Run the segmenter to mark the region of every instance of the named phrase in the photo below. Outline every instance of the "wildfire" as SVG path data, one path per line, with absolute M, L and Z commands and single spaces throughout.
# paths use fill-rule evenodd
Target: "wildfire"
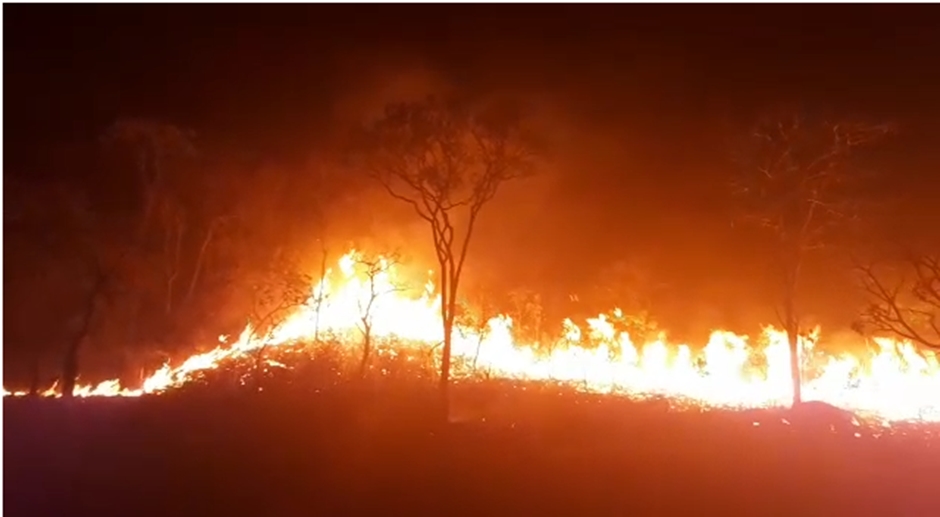
M 469 364 L 496 377 L 569 383 L 590 391 L 618 393 L 636 397 L 657 395 L 713 407 L 757 408 L 788 405 L 792 389 L 786 333 L 768 326 L 757 340 L 722 330 L 714 331 L 700 352 L 687 345 L 667 343 L 665 334 L 650 342 L 634 344 L 630 335 L 614 327 L 620 312 L 616 310 L 578 325 L 566 319 L 561 336 L 550 350 L 513 339 L 511 318 L 502 315 L 489 321 L 485 333 L 462 327 L 454 333 L 453 356 L 468 360 L 456 366 L 455 376 L 472 374 Z M 420 296 L 410 296 L 399 289 L 394 266 L 384 268 L 371 282 L 355 271 L 355 250 L 341 258 L 336 271 L 330 271 L 312 290 L 309 302 L 262 337 L 257 335 L 249 324 L 234 343 L 191 356 L 175 366 L 167 364 L 153 373 L 137 389 L 122 388 L 116 379 L 75 389 L 76 396 L 135 396 L 160 393 L 183 385 L 205 372 L 220 367 L 225 361 L 248 356 L 263 346 L 268 348 L 313 346 L 315 334 L 329 334 L 355 351 L 362 341 L 360 327 L 364 307 L 376 292 L 370 312 L 371 336 L 407 346 L 432 347 L 441 342 L 440 301 L 430 281 Z M 807 372 L 803 389 L 804 399 L 821 401 L 856 412 L 876 415 L 887 421 L 940 421 L 940 363 L 934 352 L 919 352 L 912 344 L 880 338 L 875 340 L 878 350 L 867 357 L 822 355 L 813 351 L 820 331 L 802 337 L 803 349 L 815 364 Z M 43 394 L 55 396 L 55 385 Z M 4 396 L 26 394 L 4 390 Z

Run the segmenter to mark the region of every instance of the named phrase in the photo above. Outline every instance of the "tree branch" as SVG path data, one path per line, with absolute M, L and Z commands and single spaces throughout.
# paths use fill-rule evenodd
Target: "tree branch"
M 924 309 L 912 307 L 901 298 L 905 290 L 905 282 L 901 281 L 892 287 L 885 284 L 875 272 L 873 266 L 856 266 L 862 281 L 863 287 L 873 300 L 862 314 L 863 321 L 876 333 L 889 333 L 918 344 L 932 348 L 940 348 L 940 326 L 936 321 L 936 316 L 940 309 L 940 304 L 933 303 L 929 295 L 926 299 L 917 293 L 917 285 L 920 280 L 916 280 L 914 286 L 910 288 L 915 301 L 923 302 L 928 305 Z M 912 265 L 916 269 L 921 260 Z M 918 272 L 918 277 L 923 274 Z

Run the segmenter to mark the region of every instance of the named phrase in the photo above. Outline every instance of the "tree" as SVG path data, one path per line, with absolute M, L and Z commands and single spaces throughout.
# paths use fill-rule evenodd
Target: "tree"
M 744 170 L 736 185 L 736 192 L 749 201 L 748 219 L 771 232 L 774 237 L 776 263 L 782 282 L 782 314 L 778 313 L 789 338 L 794 406 L 801 402 L 800 316 L 797 301 L 800 276 L 808 254 L 837 238 L 833 230 L 840 228 L 844 231 L 846 223 L 858 214 L 859 197 L 853 189 L 859 176 L 850 170 L 851 159 L 861 147 L 872 143 L 887 133 L 891 127 L 852 123 L 813 122 L 794 115 L 786 115 L 779 118 L 769 118 L 759 123 L 751 134 L 745 155 Z
M 514 335 L 528 344 L 538 346 L 542 344 L 544 321 L 544 309 L 541 295 L 537 292 L 527 288 L 521 287 L 508 292 L 508 300 L 510 308 L 509 312 L 513 322 Z
M 421 102 L 392 104 L 387 107 L 383 118 L 366 128 L 357 140 L 359 164 L 394 198 L 411 206 L 419 217 L 429 225 L 440 272 L 440 285 L 443 344 L 439 387 L 444 411 L 448 411 L 448 396 L 453 326 L 458 308 L 458 289 L 474 228 L 482 209 L 496 194 L 501 184 L 530 172 L 534 164 L 534 146 L 525 133 L 518 110 L 475 106 L 431 97 Z
M 391 283 L 388 277 L 390 270 L 397 262 L 397 256 L 393 254 L 388 256 L 373 256 L 357 254 L 355 260 L 355 265 L 366 278 L 367 290 L 365 297 L 357 301 L 360 319 L 359 328 L 363 336 L 363 349 L 359 369 L 359 376 L 364 378 L 373 348 L 372 338 L 373 320 L 377 303 L 380 298 L 401 290 L 401 287 Z
M 158 214 L 158 210 L 166 198 L 174 193 L 173 188 L 178 182 L 171 174 L 173 162 L 196 155 L 194 133 L 190 130 L 181 128 L 176 125 L 144 119 L 120 119 L 114 123 L 102 137 L 103 144 L 123 147 L 131 152 L 136 163 L 137 185 L 143 204 L 137 230 L 138 238 L 142 238 Z
M 256 372 L 260 369 L 264 359 L 264 354 L 272 338 L 291 313 L 308 301 L 310 294 L 311 278 L 299 272 L 298 268 L 281 251 L 277 249 L 268 268 L 253 278 L 250 284 L 252 291 L 252 302 L 249 319 L 252 331 L 250 340 L 262 340 L 261 345 L 255 353 L 255 368 Z M 257 380 L 260 384 L 260 375 Z
M 876 334 L 889 334 L 925 347 L 940 349 L 940 285 L 940 260 L 936 256 L 925 255 L 909 258 L 909 273 L 893 281 L 888 280 L 889 274 L 883 272 L 879 273 L 873 266 L 858 267 L 863 285 L 872 300 L 863 312 L 856 330 L 869 331 Z
M 49 329 L 32 327 L 28 334 L 64 344 L 60 374 L 60 386 L 64 397 L 72 397 L 80 371 L 80 353 L 88 341 L 113 279 L 113 265 L 109 260 L 111 229 L 92 211 L 84 192 L 64 183 L 38 184 L 15 184 L 9 185 L 19 194 L 11 199 L 12 209 L 7 210 L 5 223 L 6 237 L 15 243 L 12 263 L 17 272 L 15 277 L 40 303 L 40 307 L 28 307 L 29 300 L 18 300 L 16 304 L 39 312 L 44 319 L 63 319 L 60 323 L 43 323 Z M 39 390 L 39 349 L 33 345 L 31 356 L 31 393 Z
M 473 335 L 477 341 L 471 367 L 471 372 L 476 372 L 479 356 L 483 342 L 489 337 L 491 330 L 490 321 L 499 315 L 492 294 L 484 290 L 478 290 L 473 302 L 464 301 L 458 316 L 458 324 L 463 337 L 467 338 Z
M 117 160 L 119 168 L 133 171 L 132 191 L 136 200 L 130 226 L 126 232 L 119 262 L 121 273 L 123 318 L 114 317 L 125 326 L 120 341 L 125 345 L 136 343 L 140 334 L 159 339 L 179 326 L 176 309 L 183 305 L 190 306 L 202 273 L 206 256 L 217 235 L 221 214 L 208 214 L 206 208 L 213 205 L 207 201 L 200 174 L 182 174 L 197 154 L 193 132 L 172 124 L 143 119 L 122 119 L 115 122 L 102 137 L 102 142 Z

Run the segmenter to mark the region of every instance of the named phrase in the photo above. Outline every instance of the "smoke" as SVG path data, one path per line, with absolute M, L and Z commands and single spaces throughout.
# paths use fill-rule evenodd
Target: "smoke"
M 416 101 L 431 95 L 445 96 L 454 91 L 453 85 L 440 73 L 423 60 L 413 57 L 379 55 L 371 54 L 350 58 L 338 76 L 337 85 L 340 93 L 333 105 L 333 117 L 340 127 L 366 122 L 373 120 L 381 116 L 386 105 L 393 102 L 405 102 Z

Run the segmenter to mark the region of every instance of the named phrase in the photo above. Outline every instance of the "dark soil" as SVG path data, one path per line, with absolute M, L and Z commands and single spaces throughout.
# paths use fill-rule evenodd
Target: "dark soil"
M 385 391 L 375 396 L 345 389 L 319 393 L 279 393 L 214 395 L 192 393 L 132 400 L 4 400 L 4 515 L 29 517 L 238 516 L 365 515 L 412 516 L 489 515 L 587 515 L 912 516 L 940 515 L 937 482 L 940 472 L 940 441 L 915 428 L 891 434 L 879 429 L 855 428 L 823 410 L 797 416 L 777 411 L 729 412 L 673 412 L 663 403 L 640 403 L 608 398 L 513 390 L 500 404 L 484 403 L 459 422 L 439 426 L 433 417 L 433 394 L 411 390 Z M 472 399 L 471 387 L 456 399 Z

